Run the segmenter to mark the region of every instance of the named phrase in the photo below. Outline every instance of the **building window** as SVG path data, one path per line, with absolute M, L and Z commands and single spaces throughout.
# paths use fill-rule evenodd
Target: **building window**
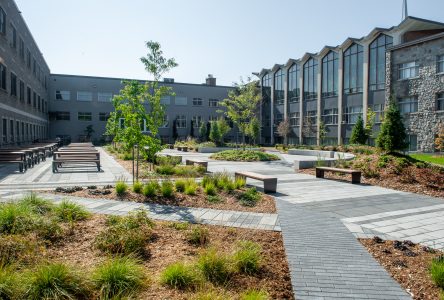
M 345 108 L 344 117 L 345 123 L 350 124 L 356 124 L 357 121 L 360 115 L 362 118 L 362 106 L 351 106 Z
M 69 101 L 70 99 L 70 91 L 63 91 L 57 90 L 55 96 L 57 101 L 58 100 Z
M 375 120 L 374 118 L 375 123 L 382 123 L 384 114 L 384 104 L 374 104 L 373 107 L 373 111 L 375 114 Z
M 274 120 L 274 124 L 275 126 L 279 126 L 279 125 L 283 120 L 283 114 L 281 113 L 277 113 L 275 116 Z
M 41 98 L 39 94 L 38 96 L 37 107 L 40 112 L 41 104 Z
M 209 116 L 208 121 L 209 119 L 209 122 L 213 121 L 217 121 L 218 119 L 218 117 L 216 116 Z
M 32 93 L 32 92 L 30 87 L 27 87 L 27 102 L 30 106 L 32 101 L 31 97 Z
M 70 118 L 70 112 L 56 112 L 55 115 L 55 120 L 68 120 L 69 122 Z
M 413 113 L 418 111 L 418 99 L 415 97 L 408 97 L 400 99 L 399 98 L 399 103 L 398 101 L 400 111 L 402 114 Z
M 163 119 L 163 124 L 159 127 L 162 128 L 168 128 L 169 126 L 169 120 L 168 115 L 164 114 Z
M 407 135 L 407 139 L 406 141 L 408 145 L 408 151 L 417 151 L 417 135 Z
M 271 100 L 271 78 L 270 74 L 266 73 L 262 78 L 262 93 L 263 101 L 266 102 L 270 102 Z
M 398 74 L 398 78 L 401 79 L 399 80 L 412 78 L 418 76 L 419 66 L 415 63 L 417 62 L 410 62 L 406 63 L 403 63 L 398 65 L 399 72 Z
M 169 96 L 163 96 L 160 101 L 161 104 L 166 105 L 170 105 L 171 99 L 171 97 Z
M 108 120 L 110 116 L 110 114 L 106 112 L 100 112 L 99 115 L 99 121 L 108 121 Z
M 11 92 L 10 90 L 11 96 L 17 96 L 17 76 L 13 73 L 11 72 L 10 76 L 11 88 Z
M 338 56 L 336 52 L 330 51 L 322 60 L 322 97 L 328 97 L 337 96 L 338 84 L 337 73 L 338 75 Z
M 186 106 L 187 104 L 187 97 L 177 96 L 175 98 L 175 105 L 182 106 Z
M 284 89 L 285 74 L 283 70 L 284 69 L 280 69 L 275 73 L 274 78 L 274 100 L 275 104 L 279 105 L 283 105 L 285 100 Z
M 370 90 L 377 90 L 385 88 L 386 56 L 386 49 L 393 45 L 393 38 L 386 35 L 382 34 L 370 44 L 370 60 L 369 67 L 370 65 L 369 78 L 369 86 Z
M 312 126 L 316 125 L 317 121 L 317 111 L 315 110 L 311 110 L 313 111 L 306 111 L 305 122 L 303 125 L 306 126 Z
M 11 22 L 11 44 L 10 44 L 12 48 L 16 49 L 17 47 L 17 31 L 14 25 Z
M 288 98 L 290 103 L 294 103 L 299 101 L 300 93 L 299 79 L 300 73 L 300 69 L 298 64 L 293 64 L 289 70 L 288 77 Z
M 201 98 L 193 98 L 192 103 L 193 106 L 202 106 L 203 104 L 203 102 Z
M 219 100 L 217 99 L 209 99 L 209 107 L 218 107 L 219 105 Z
M 90 112 L 78 112 L 78 120 L 81 121 L 92 121 L 92 113 Z
M 192 118 L 193 126 L 196 128 L 200 127 L 202 123 L 202 116 L 193 116 Z
M 440 111 L 444 111 L 444 93 L 440 93 L 437 95 L 436 110 Z
M 6 14 L 2 7 L 0 7 L 0 33 L 4 35 L 6 34 Z
M 289 116 L 290 126 L 294 127 L 295 126 L 299 126 L 300 124 L 300 113 L 298 112 L 293 112 L 289 114 Z
M 329 109 L 324 109 L 323 112 L 322 119 L 325 125 L 331 125 L 338 124 L 338 108 L 333 108 Z
M 9 124 L 10 128 L 9 126 L 10 130 L 10 141 L 13 142 L 14 142 L 14 121 L 12 120 L 10 120 L 10 126 Z
M 437 72 L 440 73 L 444 73 L 444 55 L 440 55 L 439 57 L 438 55 L 437 62 Z
M 33 71 L 34 77 L 36 74 L 36 60 L 34 56 L 33 58 Z
M 24 62 L 25 56 L 25 47 L 24 42 L 22 38 L 20 38 L 19 41 L 19 53 L 20 57 Z
M 2 139 L 5 144 L 7 141 L 7 119 L 2 119 Z
M 19 82 L 19 97 L 20 101 L 24 102 L 25 100 L 25 85 L 23 81 L 21 79 Z
M 344 53 L 344 93 L 347 94 L 355 93 L 359 93 L 363 91 L 363 46 L 356 44 L 352 44 Z
M 33 107 L 36 108 L 37 96 L 36 92 L 33 92 Z
M 317 82 L 318 64 L 316 59 L 312 58 L 310 58 L 304 65 L 304 100 L 312 100 L 317 98 Z
M 6 67 L 4 65 L 0 63 L 0 88 L 4 90 L 6 90 Z
M 92 101 L 92 92 L 78 91 L 77 94 L 77 101 Z
M 113 94 L 112 93 L 104 92 L 99 92 L 98 95 L 98 102 L 111 102 L 113 97 Z
M 28 69 L 31 69 L 31 53 L 28 47 L 27 50 L 27 65 Z
M 185 115 L 177 115 L 176 118 L 176 124 L 177 128 L 186 128 L 187 126 L 186 122 L 187 120 Z

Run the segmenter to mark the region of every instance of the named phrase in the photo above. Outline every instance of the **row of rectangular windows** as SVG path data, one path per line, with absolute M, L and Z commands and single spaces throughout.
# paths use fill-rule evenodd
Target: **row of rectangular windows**
M 26 48 L 26 58 L 25 55 L 25 45 L 24 41 L 22 37 L 17 38 L 17 29 L 11 21 L 10 24 L 11 33 L 10 40 L 10 47 L 16 52 L 18 47 L 18 53 L 20 58 L 23 63 L 26 63 L 27 68 L 32 71 L 35 77 L 41 84 L 47 90 L 47 76 L 45 76 L 40 66 L 37 62 L 35 57 L 33 56 L 31 61 L 31 52 L 29 48 Z M 0 34 L 7 38 L 7 16 L 5 12 L 1 6 L 0 8 Z
M 21 121 L 3 118 L 2 121 L 2 142 L 4 143 L 27 142 L 31 142 L 36 139 L 43 138 L 47 137 L 47 126 L 40 125 L 28 123 Z
M 16 98 L 22 102 L 25 102 L 25 95 L 26 95 L 27 104 L 35 108 L 39 111 L 43 112 L 47 112 L 48 107 L 47 106 L 47 101 L 34 91 L 32 91 L 31 87 L 27 86 L 26 89 L 26 94 L 25 91 L 25 85 L 24 81 L 18 78 L 14 72 L 10 72 L 10 92 L 9 90 L 11 96 Z M 4 65 L 0 63 L 0 89 L 7 91 L 7 69 Z

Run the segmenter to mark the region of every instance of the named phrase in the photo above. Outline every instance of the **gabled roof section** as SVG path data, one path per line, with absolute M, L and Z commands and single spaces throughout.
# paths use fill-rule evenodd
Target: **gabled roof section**
M 273 73 L 277 71 L 283 66 L 285 65 L 279 64 L 275 64 L 272 68 L 271 70 Z
M 300 60 L 303 64 L 304 63 L 311 58 L 315 58 L 316 60 L 317 56 L 317 53 L 308 53 L 308 52 L 304 54 Z
M 300 59 L 290 59 L 286 62 L 285 66 L 288 67 L 290 67 L 294 64 L 300 63 Z
M 318 54 L 318 55 L 321 59 L 323 57 L 331 51 L 337 52 L 337 45 L 336 47 L 330 46 L 324 46 L 324 47 Z
M 385 28 L 381 28 L 377 27 L 378 28 L 374 28 L 369 34 L 362 38 L 362 42 L 366 42 L 374 40 L 375 38 L 381 34 L 381 33 L 390 35 L 390 30 L 391 30 L 395 27 L 388 28 L 390 29 Z
M 255 75 L 259 77 L 261 77 L 265 75 L 267 73 L 271 71 L 270 69 L 263 69 L 258 73 L 252 73 Z
M 420 18 L 411 16 L 409 16 L 401 22 L 398 26 L 392 28 L 391 31 L 394 32 L 420 31 L 421 30 L 443 29 L 444 29 L 444 23 L 425 19 Z
M 346 49 L 354 43 L 361 44 L 362 38 L 358 39 L 359 38 L 354 38 L 348 37 L 342 44 L 337 47 L 340 48 L 344 50 Z

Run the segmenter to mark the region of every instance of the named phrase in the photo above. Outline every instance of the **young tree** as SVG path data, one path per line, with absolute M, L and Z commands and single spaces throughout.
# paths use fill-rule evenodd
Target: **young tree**
M 375 123 L 376 117 L 376 113 L 370 108 L 368 108 L 367 113 L 367 121 L 365 126 L 365 130 L 367 137 L 368 140 L 373 137 L 373 128 Z
M 306 138 L 315 136 L 317 132 L 317 129 L 315 125 L 310 116 L 307 116 L 303 117 L 302 136 L 302 137 Z
M 259 139 L 261 125 L 257 117 L 255 117 L 250 121 L 248 129 L 248 136 L 253 140 L 253 144 L 256 144 L 258 137 Z
M 436 138 L 435 139 L 435 146 L 436 150 L 441 151 L 439 152 L 444 152 L 444 123 L 441 123 L 438 128 L 438 133 Z
M 177 123 L 177 119 L 175 119 L 173 120 L 172 129 L 172 135 L 175 142 L 178 138 Z
M 277 128 L 277 134 L 283 138 L 284 138 L 284 144 L 287 145 L 288 136 L 290 132 L 291 129 L 289 120 L 287 118 L 280 122 Z
M 362 117 L 359 115 L 358 119 L 352 130 L 350 141 L 351 144 L 365 144 L 368 139 L 368 138 L 364 125 Z
M 240 84 L 235 84 L 235 89 L 229 92 L 228 98 L 224 99 L 220 104 L 226 108 L 225 114 L 237 127 L 242 135 L 242 141 L 245 149 L 245 137 L 248 132 L 249 124 L 256 115 L 261 98 L 257 81 L 251 81 L 249 78 L 246 83 L 241 80 Z
M 320 121 L 319 128 L 319 134 L 320 144 L 323 145 L 324 140 L 327 134 L 327 127 L 326 127 L 324 122 L 322 121 Z
M 88 125 L 84 131 L 86 135 L 86 137 L 88 141 L 91 141 L 92 134 L 96 131 L 93 129 L 93 125 Z
M 211 123 L 212 122 L 207 122 L 206 125 L 206 141 L 209 141 L 210 139 Z
M 397 106 L 394 102 L 392 96 L 388 105 L 384 113 L 384 119 L 382 124 L 381 129 L 377 138 L 377 146 L 382 150 L 388 152 L 401 151 L 407 148 L 406 140 L 407 136 L 405 128 L 403 123 L 401 114 Z
M 224 138 L 226 135 L 231 129 L 224 117 L 220 117 L 217 121 L 218 125 L 218 128 L 220 136 L 220 143 L 223 144 L 224 144 Z
M 190 128 L 191 126 L 190 131 L 190 137 L 194 138 L 194 120 L 191 120 L 190 123 Z
M 206 141 L 207 130 L 207 126 L 205 121 L 202 121 L 202 122 L 199 128 L 199 135 L 202 141 Z
M 211 141 L 212 141 L 217 145 L 219 145 L 221 136 L 220 133 L 217 121 L 212 121 L 211 123 L 210 136 L 209 136 Z

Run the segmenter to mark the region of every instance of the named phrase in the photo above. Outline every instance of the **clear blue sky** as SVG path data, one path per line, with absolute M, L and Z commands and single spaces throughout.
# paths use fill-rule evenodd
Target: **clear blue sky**
M 348 37 L 361 37 L 367 34 L 375 27 L 390 27 L 401 22 L 402 0 L 217 0 L 124 0 L 16 0 L 18 5 L 52 72 L 57 73 L 148 79 L 139 58 L 145 54 L 145 41 L 152 40 L 160 42 L 166 55 L 177 60 L 180 66 L 165 76 L 180 82 L 202 83 L 208 74 L 214 74 L 219 84 L 230 85 L 241 77 L 249 76 L 254 72 L 277 63 L 285 63 L 288 58 L 299 58 L 306 52 L 318 52 L 325 45 L 335 46 L 341 43 Z M 444 0 L 408 0 L 409 15 L 444 22 Z

